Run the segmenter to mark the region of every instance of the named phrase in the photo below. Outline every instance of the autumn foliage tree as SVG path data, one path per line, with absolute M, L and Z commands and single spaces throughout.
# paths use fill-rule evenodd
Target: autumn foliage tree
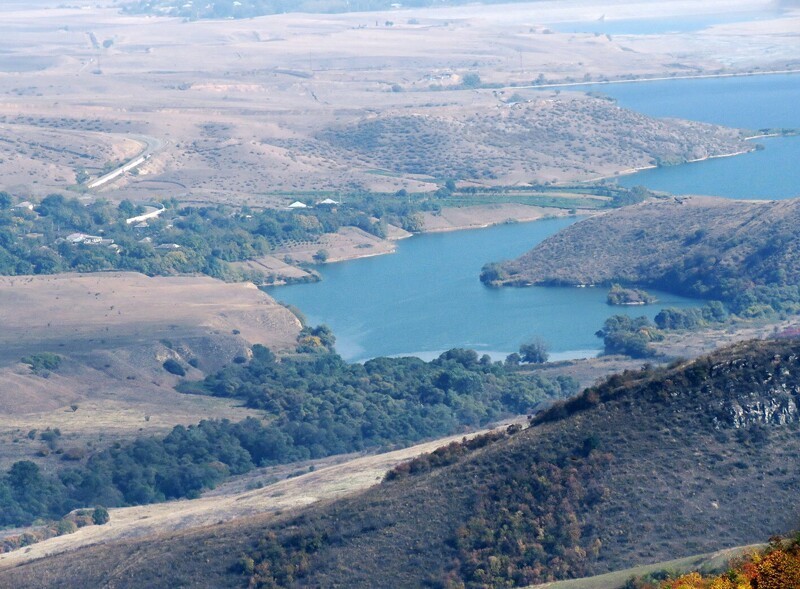
M 748 555 L 732 562 L 728 571 L 720 575 L 704 576 L 696 571 L 662 583 L 658 589 L 800 589 L 800 535 L 788 544 L 779 538 L 772 539 L 766 550 Z

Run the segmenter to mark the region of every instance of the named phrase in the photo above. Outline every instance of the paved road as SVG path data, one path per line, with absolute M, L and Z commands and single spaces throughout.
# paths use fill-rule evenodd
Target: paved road
M 87 183 L 87 188 L 92 189 L 102 186 L 115 179 L 122 176 L 126 172 L 140 165 L 150 158 L 152 154 L 161 149 L 164 145 L 163 141 L 155 137 L 143 135 L 135 135 L 128 135 L 129 138 L 144 143 L 144 148 L 138 155 L 124 163 L 110 172 L 98 178 Z

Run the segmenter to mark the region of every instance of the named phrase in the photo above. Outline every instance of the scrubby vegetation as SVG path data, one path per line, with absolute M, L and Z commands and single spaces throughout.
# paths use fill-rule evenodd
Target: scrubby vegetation
M 509 108 L 483 109 L 454 117 L 452 111 L 430 109 L 424 114 L 389 114 L 365 117 L 358 122 L 328 128 L 316 135 L 317 145 L 326 144 L 348 161 L 366 161 L 376 168 L 400 175 L 417 174 L 439 179 L 478 180 L 482 183 L 499 184 L 512 179 L 509 170 L 516 170 L 540 181 L 551 176 L 551 172 L 568 170 L 571 178 L 598 176 L 598 167 L 606 167 L 610 163 L 621 169 L 661 162 L 679 163 L 714 153 L 727 153 L 749 148 L 737 131 L 686 121 L 655 119 L 624 109 L 606 100 L 591 97 L 553 96 L 546 99 L 522 101 Z M 623 200 L 629 204 L 636 201 L 631 191 L 619 191 Z M 479 82 L 465 72 L 462 86 Z M 285 147 L 301 147 L 288 142 Z
M 607 303 L 610 305 L 644 305 L 656 302 L 656 298 L 645 291 L 640 289 L 630 288 L 625 288 L 618 284 L 612 284 L 607 297 Z
M 754 541 L 766 530 L 781 531 L 796 524 L 800 511 L 784 508 L 794 497 L 792 483 L 800 474 L 791 456 L 798 446 L 796 433 L 800 417 L 797 408 L 797 372 L 800 342 L 749 343 L 688 364 L 619 374 L 538 416 L 529 428 L 455 443 L 391 470 L 380 489 L 307 511 L 268 528 L 247 558 L 250 566 L 242 570 L 256 587 L 334 586 L 369 587 L 380 574 L 401 586 L 478 587 L 520 586 L 601 573 L 643 562 L 652 562 Z M 758 505 L 762 508 L 748 513 L 741 505 Z
M 0 479 L 0 526 L 27 525 L 39 518 L 56 519 L 75 508 L 96 504 L 115 506 L 142 504 L 195 496 L 232 475 L 246 473 L 251 468 L 374 448 L 408 444 L 418 440 L 451 434 L 507 416 L 528 413 L 543 399 L 564 397 L 576 390 L 569 379 L 552 380 L 508 370 L 469 350 L 451 350 L 429 364 L 415 358 L 379 358 L 362 364 L 348 364 L 326 348 L 334 343 L 328 329 L 307 327 L 300 342 L 315 352 L 305 357 L 277 360 L 268 349 L 256 344 L 251 361 L 233 365 L 199 383 L 187 385 L 185 391 L 243 399 L 249 407 L 265 410 L 271 417 L 268 423 L 252 418 L 239 422 L 207 420 L 191 427 L 177 426 L 165 437 L 145 437 L 92 454 L 85 462 L 55 474 L 45 473 L 32 461 L 18 461 Z
M 693 572 L 662 581 L 653 580 L 646 578 L 629 580 L 624 589 L 800 589 L 800 536 L 788 541 L 774 536 L 765 550 L 752 552 L 732 561 L 725 572 L 718 574 L 704 574 Z
M 643 316 L 634 319 L 624 315 L 614 315 L 606 320 L 602 329 L 596 332 L 596 336 L 604 340 L 604 354 L 618 354 L 630 356 L 634 358 L 645 358 L 654 356 L 656 352 L 650 343 L 663 340 L 663 336 L 647 317 Z
M 721 301 L 734 313 L 743 317 L 755 317 L 771 313 L 800 313 L 800 240 L 795 229 L 800 219 L 800 200 L 753 202 L 705 198 L 677 198 L 652 201 L 581 221 L 549 238 L 515 261 L 487 266 L 482 276 L 484 282 L 496 285 L 559 284 L 563 285 L 624 283 L 652 287 L 683 295 Z M 682 318 L 663 317 L 664 324 L 673 323 L 680 326 L 718 320 L 725 311 L 716 307 L 702 310 L 702 316 L 688 317 L 693 312 L 684 312 Z

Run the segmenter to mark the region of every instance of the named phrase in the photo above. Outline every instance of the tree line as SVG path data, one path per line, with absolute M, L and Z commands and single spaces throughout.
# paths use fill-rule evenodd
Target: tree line
M 314 327 L 306 331 L 304 345 L 321 342 L 314 353 L 278 360 L 266 347 L 255 345 L 249 363 L 232 365 L 200 382 L 184 385 L 183 391 L 242 399 L 248 407 L 265 410 L 265 419 L 249 418 L 235 424 L 226 420 L 205 420 L 194 426 L 177 426 L 165 437 L 146 436 L 96 452 L 81 463 L 52 474 L 43 472 L 36 463 L 26 460 L 16 462 L 0 478 L 0 527 L 28 525 L 39 519 L 58 519 L 75 508 L 97 505 L 112 507 L 143 504 L 196 496 L 231 476 L 246 473 L 254 468 L 350 452 L 409 444 L 422 439 L 444 436 L 508 416 L 530 412 L 542 399 L 564 397 L 576 391 L 571 378 L 547 379 L 508 368 L 468 350 L 450 350 L 429 363 L 415 358 L 379 358 L 362 364 L 349 364 L 327 349 L 333 342 L 329 330 Z
M 345 226 L 354 226 L 379 237 L 385 237 L 387 222 L 415 230 L 419 229 L 418 212 L 426 205 L 411 201 L 399 202 L 367 195 L 354 199 L 352 203 L 333 207 L 318 207 L 300 210 L 232 208 L 224 206 L 182 206 L 175 200 L 165 203 L 166 210 L 157 218 L 147 220 L 146 227 L 129 224 L 125 220 L 143 212 L 143 208 L 126 200 L 116 204 L 102 199 L 86 204 L 78 199 L 56 194 L 47 195 L 32 210 L 13 206 L 14 200 L 9 194 L 0 192 L 0 275 L 15 275 L 126 270 L 152 275 L 199 273 L 226 280 L 243 280 L 264 281 L 264 276 L 234 267 L 230 263 L 256 258 L 278 249 L 281 245 L 299 242 L 316 242 L 324 233 L 332 233 Z M 100 243 L 72 243 L 64 238 L 75 233 L 96 236 L 107 240 Z

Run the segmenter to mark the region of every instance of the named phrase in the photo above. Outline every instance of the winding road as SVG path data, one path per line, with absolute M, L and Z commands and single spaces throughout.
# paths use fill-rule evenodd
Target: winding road
M 161 140 L 152 136 L 140 135 L 128 135 L 127 137 L 136 141 L 141 141 L 144 145 L 144 149 L 135 157 L 127 161 L 120 166 L 109 172 L 87 183 L 87 188 L 92 189 L 97 188 L 121 176 L 126 172 L 139 166 L 152 156 L 156 152 L 162 148 L 165 143 Z

